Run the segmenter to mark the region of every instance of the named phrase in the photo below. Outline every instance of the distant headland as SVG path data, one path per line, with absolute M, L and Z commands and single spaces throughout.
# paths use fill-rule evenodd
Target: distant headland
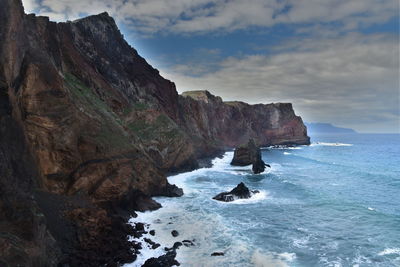
M 311 123 L 305 122 L 306 127 L 309 134 L 326 133 L 357 133 L 356 131 L 350 128 L 344 128 L 335 126 L 329 123 L 321 123 L 317 122 L 315 123 Z

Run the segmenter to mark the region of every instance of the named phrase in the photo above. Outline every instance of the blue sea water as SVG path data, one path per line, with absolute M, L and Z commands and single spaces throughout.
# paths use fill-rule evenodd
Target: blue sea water
M 170 182 L 183 188 L 185 195 L 180 198 L 156 198 L 164 207 L 154 212 L 141 213 L 135 220 L 150 222 L 150 229 L 156 229 L 156 236 L 151 238 L 163 245 L 157 250 L 144 249 L 141 256 L 130 266 L 139 266 L 148 257 L 161 255 L 164 247 L 185 239 L 194 240 L 195 247 L 181 247 L 178 251 L 177 259 L 184 266 L 400 266 L 400 135 L 380 134 L 342 134 L 312 136 L 312 145 L 289 148 L 265 148 L 262 153 L 263 159 L 272 166 L 263 174 L 255 175 L 251 174 L 251 167 L 233 167 L 229 165 L 234 152 L 227 152 L 224 157 L 213 161 L 213 167 L 169 177 Z M 229 203 L 221 203 L 211 198 L 221 192 L 230 190 L 242 181 L 252 190 L 256 189 L 261 191 L 248 200 L 239 200 Z M 211 252 L 224 252 L 225 256 L 211 257 Z M 180 235 L 175 239 L 169 233 L 176 229 Z

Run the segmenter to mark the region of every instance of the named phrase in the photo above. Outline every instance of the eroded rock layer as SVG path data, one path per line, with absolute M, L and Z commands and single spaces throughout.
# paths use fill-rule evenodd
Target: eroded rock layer
M 227 147 L 237 145 L 251 137 L 261 144 L 307 144 L 309 140 L 300 117 L 296 117 L 290 104 L 249 105 L 240 102 L 224 103 L 221 99 L 203 91 L 178 95 L 174 84 L 160 76 L 157 70 L 152 67 L 124 40 L 113 19 L 106 13 L 66 23 L 51 22 L 48 18 L 25 14 L 20 0 L 0 0 L 0 241 L 0 265 L 51 266 L 64 263 L 74 266 L 89 266 L 110 265 L 134 260 L 138 245 L 123 238 L 134 230 L 126 226 L 126 218 L 136 210 L 156 209 L 161 206 L 149 197 L 157 195 L 178 196 L 183 193 L 167 182 L 165 171 L 195 168 L 199 157 L 210 156 Z

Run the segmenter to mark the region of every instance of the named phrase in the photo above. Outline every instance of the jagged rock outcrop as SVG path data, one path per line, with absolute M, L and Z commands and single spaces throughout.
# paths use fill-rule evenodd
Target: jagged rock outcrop
M 253 136 L 260 144 L 304 144 L 309 142 L 301 117 L 296 117 L 290 104 L 250 105 L 239 102 L 226 103 L 206 92 L 178 95 L 174 84 L 160 76 L 123 38 L 114 21 L 106 12 L 71 22 L 59 23 L 52 22 L 46 17 L 25 14 L 20 0 L 0 0 L 0 242 L 0 265 L 52 266 L 63 263 L 73 266 L 97 266 L 107 264 L 120 264 L 134 260 L 138 245 L 122 238 L 133 231 L 125 224 L 126 218 L 137 210 L 157 209 L 161 206 L 149 197 L 157 195 L 178 196 L 183 192 L 166 181 L 165 172 L 197 167 L 197 157 L 213 155 L 227 146 L 234 146 Z
M 238 166 L 244 166 L 251 165 L 252 163 L 252 167 L 253 173 L 257 174 L 262 172 L 264 171 L 266 166 L 271 167 L 263 161 L 260 148 L 258 147 L 253 139 L 250 139 L 247 144 L 242 145 L 236 148 L 234 152 L 234 156 L 231 162 L 231 165 Z
M 237 199 L 246 199 L 250 198 L 253 194 L 259 193 L 259 191 L 258 190 L 250 191 L 247 187 L 243 182 L 239 183 L 235 188 L 228 192 L 222 192 L 212 198 L 219 201 L 227 202 L 231 202 Z

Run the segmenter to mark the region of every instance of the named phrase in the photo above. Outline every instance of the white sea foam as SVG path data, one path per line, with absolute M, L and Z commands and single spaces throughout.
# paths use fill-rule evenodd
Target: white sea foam
M 371 207 L 368 207 L 368 210 L 373 211 L 375 211 L 375 209 Z
M 268 192 L 262 190 L 258 193 L 253 194 L 250 199 L 239 199 L 229 203 L 221 202 L 215 202 L 210 198 L 214 195 L 204 195 L 204 190 L 221 190 L 220 186 L 213 180 L 219 177 L 218 172 L 239 175 L 251 175 L 251 166 L 241 167 L 230 166 L 230 161 L 233 156 L 233 152 L 226 152 L 224 157 L 214 159 L 212 168 L 204 168 L 168 177 L 169 182 L 183 188 L 184 196 L 178 199 L 160 197 L 155 199 L 162 204 L 163 208 L 150 212 L 137 212 L 138 217 L 131 219 L 130 223 L 141 222 L 150 224 L 150 228 L 145 231 L 155 230 L 155 237 L 147 233 L 135 241 L 141 243 L 143 248 L 137 256 L 137 260 L 133 263 L 124 265 L 130 267 L 141 266 L 147 259 L 165 254 L 164 247 L 172 247 L 175 242 L 185 240 L 194 240 L 195 247 L 181 246 L 177 251 L 176 259 L 184 266 L 235 266 L 239 263 L 244 267 L 251 266 L 287 266 L 287 263 L 294 259 L 295 254 L 289 253 L 265 253 L 253 254 L 254 249 L 246 238 L 237 236 L 238 231 L 224 218 L 217 213 L 213 212 L 213 207 L 209 203 L 218 203 L 214 208 L 220 209 L 219 205 L 249 204 L 272 199 Z M 148 238 L 162 245 L 153 251 L 143 239 Z M 217 251 L 224 252 L 225 257 L 211 257 L 210 254 Z M 280 164 L 272 164 L 271 168 L 266 168 L 266 173 L 280 168 Z M 170 234 L 173 229 L 179 231 L 179 236 L 175 238 Z M 271 263 L 270 265 L 265 265 L 265 259 Z
M 253 254 L 251 260 L 252 263 L 257 267 L 289 267 L 288 263 L 293 261 L 296 257 L 296 253 L 290 253 L 286 252 L 278 254 L 279 253 L 263 253 L 259 251 L 261 250 L 256 250 Z
M 287 155 L 291 155 L 293 153 L 285 152 L 282 154 Z
M 336 143 L 320 142 L 316 142 L 318 143 L 313 143 L 309 146 L 353 146 L 353 144 L 341 143 Z
M 285 146 L 272 146 L 274 147 L 261 148 L 264 149 L 269 149 L 284 150 L 300 150 L 303 148 L 300 146 L 291 146 L 293 147 Z
M 235 198 L 235 200 L 230 202 L 224 202 L 218 201 L 218 203 L 225 204 L 251 204 L 255 203 L 260 202 L 268 198 L 271 198 L 267 191 L 260 190 L 259 193 L 253 193 L 251 197 L 247 199 L 243 199 Z M 217 201 L 216 199 L 215 201 Z
M 307 236 L 306 237 L 298 238 L 293 239 L 293 246 L 300 248 L 305 248 L 309 242 L 309 238 L 311 237 Z
M 400 248 L 388 248 L 378 253 L 379 256 L 381 256 L 393 254 L 400 254 Z

